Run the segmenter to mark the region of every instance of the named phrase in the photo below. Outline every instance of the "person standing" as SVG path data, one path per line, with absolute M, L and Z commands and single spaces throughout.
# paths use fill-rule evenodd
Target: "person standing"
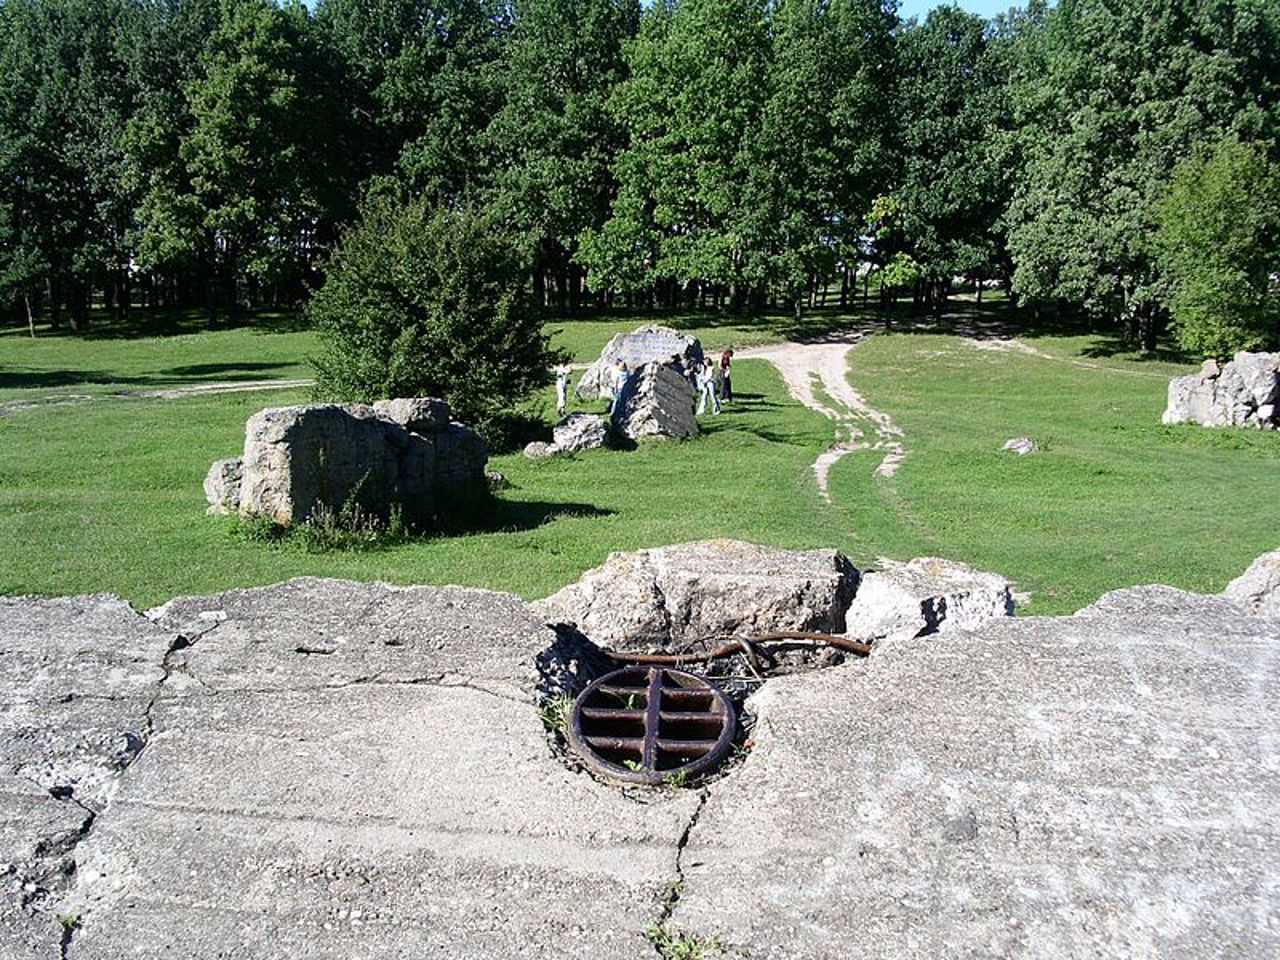
M 612 397 L 609 414 L 613 417 L 619 409 L 622 396 L 629 375 L 626 363 L 619 358 L 611 372 L 611 383 Z
M 701 415 L 709 405 L 713 414 L 720 414 L 722 405 L 716 395 L 714 366 L 711 358 L 707 357 L 695 372 L 695 377 L 699 395 L 699 399 L 695 415 Z
M 722 352 L 719 363 L 721 375 L 721 395 L 720 399 L 724 402 L 732 402 L 731 367 L 734 352 L 731 345 Z
M 557 415 L 563 417 L 566 411 L 569 382 L 572 368 L 567 364 L 561 364 L 554 369 L 556 390 Z

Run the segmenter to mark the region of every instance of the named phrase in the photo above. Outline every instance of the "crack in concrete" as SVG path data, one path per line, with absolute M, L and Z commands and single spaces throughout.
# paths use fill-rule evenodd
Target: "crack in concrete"
M 175 654 L 194 645 L 196 641 L 217 629 L 218 623 L 192 637 L 180 632 L 175 633 L 161 659 L 161 675 L 144 710 L 138 735 L 126 730 L 123 735 L 129 748 L 137 739 L 138 745 L 113 775 L 111 783 L 116 784 L 139 759 L 149 743 L 155 730 L 154 710 L 170 677 L 179 666 L 173 659 Z M 101 810 L 95 810 L 77 798 L 72 787 L 46 788 L 50 796 L 59 801 L 73 803 L 87 814 L 77 831 L 65 840 L 65 849 L 57 851 L 59 855 L 70 859 L 65 870 L 70 882 L 62 893 L 64 898 L 74 888 L 76 881 L 75 855 L 80 845 L 89 838 L 99 819 L 111 808 L 111 792 L 106 793 Z M 69 957 L 78 925 L 77 918 L 60 918 L 61 931 L 59 945 L 59 957 L 64 960 Z
M 710 787 L 704 787 L 698 791 L 698 802 L 687 820 L 675 847 L 673 867 L 674 879 L 668 884 L 659 904 L 659 916 L 650 929 L 671 933 L 668 927 L 683 893 L 685 880 L 683 858 L 692 831 L 696 825 L 710 797 Z M 664 949 L 660 939 L 650 935 L 651 944 L 658 955 L 666 960 L 668 954 Z

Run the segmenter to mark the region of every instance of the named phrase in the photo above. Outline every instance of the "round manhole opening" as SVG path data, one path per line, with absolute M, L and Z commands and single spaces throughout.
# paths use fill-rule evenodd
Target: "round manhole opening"
M 684 671 L 656 666 L 633 666 L 610 672 L 589 685 L 576 699 L 570 718 L 568 737 L 571 746 L 591 770 L 609 779 L 652 785 L 701 774 L 717 765 L 730 751 L 736 722 L 733 706 L 725 694 L 702 678 Z

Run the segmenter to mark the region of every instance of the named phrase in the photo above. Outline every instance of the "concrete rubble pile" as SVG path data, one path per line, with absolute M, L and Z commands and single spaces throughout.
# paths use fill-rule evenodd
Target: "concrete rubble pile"
M 796 625 L 858 633 L 857 618 L 894 607 L 869 657 L 764 682 L 745 704 L 755 721 L 742 761 L 700 789 L 654 788 L 641 801 L 566 764 L 551 748 L 539 709 L 540 664 L 566 641 L 546 623 L 550 606 L 491 591 L 311 579 L 171 601 L 143 615 L 114 597 L 0 598 L 0 952 L 6 960 L 305 956 L 317 960 L 586 957 L 625 960 L 653 957 L 652 927 L 686 946 L 719 941 L 726 957 L 780 960 L 965 956 L 1137 958 L 1274 957 L 1280 950 L 1274 898 L 1280 849 L 1280 682 L 1277 553 L 1261 559 L 1221 597 L 1150 585 L 1113 592 L 1071 617 L 1004 617 L 998 578 L 929 559 L 860 574 L 837 551 L 784 551 L 714 540 L 611 557 L 622 600 L 645 612 L 625 628 L 606 616 L 606 576 L 595 570 L 557 601 L 603 642 L 676 644 L 702 629 L 754 631 Z
M 1209 427 L 1252 427 L 1260 429 L 1280 429 L 1280 353 L 1251 353 L 1241 351 L 1223 366 L 1215 359 L 1205 360 L 1200 373 L 1171 379 L 1168 391 L 1168 406 L 1161 419 L 1164 424 L 1194 423 Z
M 321 507 L 337 514 L 352 498 L 368 513 L 385 517 L 393 507 L 400 507 L 406 520 L 424 523 L 444 510 L 474 501 L 487 491 L 485 472 L 488 456 L 487 444 L 472 428 L 451 419 L 448 404 L 435 398 L 401 398 L 372 404 L 319 404 L 266 409 L 248 419 L 243 456 L 214 462 L 204 480 L 209 512 L 266 518 L 283 525 L 305 522 Z
M 526 445 L 523 452 L 533 460 L 557 455 L 574 453 L 606 446 L 610 438 L 610 423 L 608 418 L 599 414 L 573 413 L 562 418 L 553 428 L 553 438 L 551 443 L 536 441 Z

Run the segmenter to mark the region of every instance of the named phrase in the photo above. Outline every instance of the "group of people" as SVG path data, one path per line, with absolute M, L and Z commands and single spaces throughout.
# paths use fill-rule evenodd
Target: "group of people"
M 713 413 L 718 414 L 722 411 L 722 403 L 733 401 L 731 371 L 734 352 L 731 346 L 721 352 L 718 367 L 711 357 L 704 357 L 702 364 L 695 371 L 695 384 L 699 398 L 696 414 L 701 415 L 709 406 Z M 610 400 L 609 415 L 615 414 L 631 372 L 624 360 L 618 359 L 608 372 L 607 381 L 604 385 Z M 554 368 L 556 391 L 557 414 L 562 417 L 566 411 L 572 367 L 566 363 Z
M 722 403 L 732 402 L 732 387 L 731 370 L 734 351 L 730 346 L 724 350 L 720 357 L 717 378 L 717 368 L 711 357 L 705 357 L 701 366 L 695 373 L 695 381 L 699 398 L 696 414 L 700 415 L 709 408 L 713 414 L 719 414 L 722 410 Z

